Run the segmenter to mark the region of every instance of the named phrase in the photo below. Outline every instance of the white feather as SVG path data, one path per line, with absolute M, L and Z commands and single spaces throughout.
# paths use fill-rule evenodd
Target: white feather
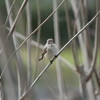
M 45 57 L 49 59 L 55 56 L 56 55 L 58 50 L 57 49 L 56 43 L 55 45 L 54 43 L 48 44 L 46 43 L 45 47 L 47 51 L 47 54 L 46 52 Z

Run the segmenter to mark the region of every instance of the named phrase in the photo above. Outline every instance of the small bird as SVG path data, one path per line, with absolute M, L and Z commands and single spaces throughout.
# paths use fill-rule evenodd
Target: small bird
M 41 56 L 38 60 L 40 61 L 41 60 L 45 57 L 49 59 L 49 61 L 52 57 L 56 56 L 57 52 L 57 48 L 56 44 L 53 43 L 53 39 L 51 38 L 49 39 L 48 39 L 45 45 Z

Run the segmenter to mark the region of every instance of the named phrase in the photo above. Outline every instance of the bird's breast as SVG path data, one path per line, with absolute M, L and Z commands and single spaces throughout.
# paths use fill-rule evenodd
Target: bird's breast
M 51 45 L 49 47 L 48 45 L 46 56 L 48 58 L 52 58 L 57 52 L 57 50 L 55 46 Z

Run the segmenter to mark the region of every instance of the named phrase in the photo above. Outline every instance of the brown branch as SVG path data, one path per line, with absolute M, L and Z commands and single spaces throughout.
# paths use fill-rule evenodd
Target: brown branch
M 96 25 L 95 38 L 94 44 L 93 57 L 91 64 L 91 66 L 89 70 L 85 80 L 86 82 L 89 81 L 95 69 L 96 65 L 97 56 L 98 48 L 99 34 L 99 30 L 100 20 L 99 22 L 100 18 L 100 17 L 97 17 L 96 21 Z M 98 6 L 96 7 L 99 7 L 98 3 L 99 5 L 99 0 L 97 0 L 97 4 Z M 98 10 L 100 8 L 97 8 L 97 12 Z
M 100 81 L 99 72 L 97 72 L 96 68 L 94 72 L 95 74 L 96 80 L 99 88 L 100 90 Z
M 40 0 L 36 0 L 36 4 L 37 14 L 37 25 L 39 26 L 41 23 L 41 11 L 40 4 Z M 34 80 L 36 78 L 38 69 L 38 62 L 39 58 L 38 60 L 39 56 L 39 52 L 40 52 L 39 48 L 36 48 L 36 60 L 34 68 Z M 38 46 L 40 46 L 41 32 L 41 28 L 39 28 L 37 32 L 37 42 Z M 44 57 L 44 56 L 43 55 L 43 57 Z
M 64 45 L 56 55 L 56 57 L 55 55 L 52 59 L 42 71 L 33 82 L 30 86 L 31 87 L 27 89 L 27 92 L 26 90 L 18 100 L 23 100 L 32 89 L 33 87 L 41 77 L 44 73 L 56 59 L 60 54 L 62 51 L 63 53 L 63 51 L 75 38 L 82 33 L 82 31 L 86 29 L 88 25 L 90 25 L 100 13 L 100 9 L 99 11 L 87 24 L 74 36 Z
M 84 29 L 84 35 L 83 36 L 84 42 L 86 49 L 88 60 L 89 61 L 91 61 L 92 55 L 92 49 L 91 45 L 90 36 L 88 32 L 88 27 L 85 31 Z M 87 13 L 86 8 L 87 10 L 85 3 L 84 5 L 84 1 L 82 0 L 80 0 L 81 4 L 80 2 L 81 6 L 81 12 L 82 20 L 81 18 L 82 22 L 82 26 L 84 26 L 87 22 Z
M 12 35 L 15 28 L 15 27 L 20 15 L 22 12 L 28 1 L 29 0 L 24 0 L 20 8 L 19 9 L 19 10 L 16 17 L 10 30 L 7 36 L 7 40 L 11 34 Z
M 13 1 L 9 10 L 8 15 L 6 19 L 4 27 L 5 26 L 6 28 L 7 22 L 8 21 L 11 14 L 11 12 L 13 8 L 16 1 L 17 0 L 13 0 Z
M 61 63 L 59 59 L 57 59 L 56 62 L 56 67 L 57 81 L 57 85 L 59 93 L 59 100 L 63 100 L 64 94 L 63 96 L 64 92 L 64 83 L 62 71 L 61 67 Z M 55 42 L 58 48 L 59 51 L 60 47 L 60 35 L 59 22 L 59 15 L 58 10 L 53 16 L 53 20 L 54 32 L 54 36 Z M 57 6 L 57 0 L 53 0 L 52 2 L 53 4 L 53 8 L 54 10 Z
M 26 38 L 20 45 L 13 53 L 9 59 L 8 60 L 8 61 L 3 68 L 3 71 L 1 73 L 0 78 L 2 78 L 4 72 L 7 66 L 11 60 L 18 51 L 24 44 L 25 42 L 26 44 L 26 42 L 33 34 L 37 32 L 37 30 L 47 22 L 52 16 L 60 7 L 66 0 L 63 0 L 53 12 L 40 24 L 33 32 L 29 34 Z M 98 12 L 97 16 L 99 14 Z M 94 17 L 94 19 L 95 19 L 95 18 Z
M 96 68 L 95 71 L 94 71 L 97 83 L 98 87 L 95 91 L 95 95 L 100 95 L 100 79 L 99 74 L 100 72 L 97 72 Z
M 71 38 L 71 34 L 75 35 L 76 25 L 76 21 L 79 16 L 78 17 L 79 13 L 80 4 L 79 2 L 77 16 L 76 16 L 73 26 L 73 32 L 71 32 L 70 18 L 68 13 L 68 9 L 65 3 L 65 6 L 64 4 L 66 18 L 67 27 L 69 36 L 69 40 Z M 73 54 L 74 61 L 76 68 L 77 72 L 79 73 L 80 70 L 79 65 L 79 61 L 77 53 L 76 45 L 76 41 L 74 40 L 71 45 L 72 54 Z
M 20 8 L 19 9 L 19 10 L 16 17 L 14 21 L 8 34 L 5 41 L 4 40 L 4 44 L 2 48 L 1 52 L 2 54 L 3 50 L 6 46 L 8 39 L 13 33 L 16 26 L 16 24 L 18 20 L 21 13 L 26 5 L 28 1 L 29 0 L 24 0 Z
M 21 58 L 20 59 L 20 54 L 18 51 L 15 56 L 16 57 L 15 61 L 16 61 L 17 72 L 18 86 L 18 97 L 20 97 L 22 88 L 21 85 L 21 77 L 23 82 L 24 81 L 22 77 L 23 77 L 21 69 L 22 65 Z M 12 13 L 11 12 L 16 0 L 14 0 L 10 8 L 10 4 L 9 0 L 5 0 L 6 8 L 8 14 L 7 18 L 9 18 L 5 20 L 8 21 L 9 21 L 9 26 L 11 27 L 13 23 Z M 16 49 L 18 44 L 17 45 L 16 39 L 14 34 L 13 36 L 13 41 L 15 49 Z M 8 23 L 4 23 L 6 24 Z M 6 25 L 5 26 L 6 29 Z M 20 74 L 20 72 L 21 72 L 21 73 Z
M 31 77 L 32 71 L 32 59 L 31 52 L 32 54 L 31 47 L 31 43 L 30 45 L 31 37 L 27 42 L 27 67 L 28 65 L 27 70 L 27 85 L 28 87 L 31 81 L 32 75 Z M 26 25 L 27 29 L 26 36 L 28 36 L 31 32 L 32 28 L 30 27 L 32 26 L 31 23 L 31 15 L 30 4 L 30 0 L 27 2 L 26 9 L 26 15 L 27 23 L 27 27 Z
M 76 68 L 73 66 L 75 65 L 73 65 L 67 60 L 61 56 L 59 56 L 59 60 L 61 61 L 65 64 L 71 69 L 72 69 L 73 72 L 76 72 Z M 33 40 L 31 40 L 30 44 L 31 42 L 31 46 L 32 45 L 42 50 L 44 49 L 42 48 L 44 48 L 42 44 L 39 44 L 38 46 L 38 42 L 36 42 Z M 13 33 L 15 34 L 17 38 L 24 40 L 25 38 L 26 37 L 21 34 L 17 32 Z

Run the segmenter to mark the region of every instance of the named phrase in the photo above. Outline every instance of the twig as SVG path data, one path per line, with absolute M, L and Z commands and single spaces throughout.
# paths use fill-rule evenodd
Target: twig
M 75 18 L 77 18 L 76 23 L 76 25 L 77 31 L 81 30 L 81 28 L 80 17 L 77 17 L 79 10 L 77 7 L 78 1 L 76 0 L 70 0 L 70 2 L 72 6 Z M 88 61 L 85 59 L 86 51 L 84 46 L 83 39 L 82 35 L 80 34 L 78 37 L 79 43 L 82 53 L 84 62 Z
M 31 78 L 32 74 L 31 76 L 32 72 L 32 65 L 31 52 L 31 43 L 30 45 L 31 37 L 27 42 L 27 85 L 28 87 L 31 81 Z M 32 29 L 31 28 L 32 24 L 31 26 L 31 17 L 30 4 L 30 0 L 27 2 L 26 8 L 26 12 L 27 24 L 27 29 L 26 36 L 28 36 L 31 32 Z
M 87 70 L 89 70 L 90 62 L 88 56 L 87 47 L 85 42 L 86 42 L 83 37 L 86 33 L 87 36 L 86 31 L 87 30 L 84 30 L 82 35 L 79 36 L 79 43 L 81 48 L 82 54 L 84 65 L 83 69 L 84 71 L 82 72 L 86 72 L 83 74 L 86 74 Z M 91 82 L 90 80 L 88 84 L 84 84 L 84 87 L 83 85 L 82 87 L 83 83 L 82 84 L 83 81 L 80 82 L 81 86 L 82 86 L 81 88 L 83 93 L 83 97 L 85 97 L 85 93 L 86 94 L 84 90 L 85 87 L 85 91 L 86 90 L 88 95 L 86 96 L 89 96 L 85 98 L 89 99 L 87 98 L 91 99 L 92 98 L 94 100 L 95 100 L 95 96 L 93 90 L 93 84 L 92 79 Z M 86 15 L 85 17 L 83 11 L 84 13 L 84 6 L 82 2 L 81 5 L 82 3 L 81 8 L 81 14 L 79 20 L 78 18 L 77 27 L 78 31 L 80 27 L 83 27 L 86 23 L 85 24 L 84 17 L 86 20 Z M 77 5 L 78 1 L 76 0 L 71 0 L 72 2 L 77 1 L 76 5 L 76 9 L 77 9 Z M 84 25 L 82 26 L 81 24 L 81 19 L 82 21 L 82 22 Z M 83 76 L 85 80 L 85 76 L 82 75 L 82 78 Z M 81 3 L 83 0 L 80 0 Z M 75 9 L 74 11 L 76 12 Z
M 96 79 L 99 89 L 100 89 L 100 79 L 98 71 L 95 69 L 94 71 Z
M 58 59 L 68 66 L 73 72 L 77 72 L 77 71 L 74 65 L 71 64 L 71 63 L 61 56 L 60 55 Z
M 6 27 L 7 22 L 11 14 L 11 12 L 16 1 L 17 0 L 13 0 L 13 1 L 9 10 L 8 15 L 6 19 L 4 27 L 5 26 Z
M 76 45 L 76 41 L 73 41 L 71 45 L 71 49 L 73 54 L 75 64 L 77 72 L 79 72 L 79 61 L 77 53 Z M 70 26 L 71 28 L 70 24 L 70 20 L 68 12 L 68 7 L 67 9 L 66 5 L 64 5 L 66 18 L 67 27 L 69 36 L 69 40 L 71 38 L 71 29 Z M 75 28 L 76 24 L 76 21 L 78 17 L 79 13 L 80 4 L 79 3 L 77 16 L 75 19 L 73 26 L 73 33 L 72 34 L 75 35 L 75 34 L 76 26 Z
M 100 13 L 100 9 L 97 14 L 83 27 L 80 31 L 67 42 L 60 50 L 52 59 L 42 71 L 37 77 L 32 84 L 31 84 L 29 89 L 24 93 L 22 95 L 18 100 L 22 100 L 29 92 L 36 83 L 41 77 L 44 73 L 56 59 L 60 54 L 72 41 L 80 34 L 81 34 L 81 32 L 87 28 L 87 26 L 91 24 Z
M 38 27 L 41 23 L 41 15 L 40 2 L 39 0 L 36 0 L 37 14 L 37 19 L 38 23 L 37 21 Z M 36 78 L 38 69 L 38 63 L 39 53 L 39 49 L 40 48 L 36 48 L 36 61 L 34 69 L 34 80 Z M 41 32 L 41 28 L 39 28 L 37 32 L 37 43 L 38 47 L 40 46 L 40 42 Z M 42 57 L 43 57 L 43 56 L 42 55 Z
M 24 0 L 20 8 L 19 9 L 19 10 L 16 17 L 10 30 L 7 36 L 7 40 L 11 34 L 12 35 L 15 28 L 17 22 L 21 13 L 26 5 L 28 1 L 29 0 Z
M 84 41 L 84 45 L 85 45 L 88 59 L 88 61 L 91 61 L 92 55 L 92 51 L 90 37 L 88 31 L 88 29 L 86 29 L 85 31 L 84 29 L 84 33 L 83 37 Z M 88 5 L 83 3 L 86 1 L 80 0 L 81 4 L 80 2 L 81 6 L 81 12 L 82 20 L 81 18 L 82 22 L 82 26 L 84 26 L 87 22 L 87 10 L 86 12 L 87 8 L 86 5 Z
M 5 0 L 5 4 L 7 12 L 7 16 L 8 15 L 6 19 L 6 21 L 9 21 L 9 27 L 10 25 L 10 28 L 13 23 L 13 21 L 11 9 L 13 6 L 14 1 L 11 6 L 10 8 L 10 4 L 9 0 Z M 4 25 L 5 27 L 6 29 L 6 25 Z M 9 16 L 9 17 L 8 18 L 8 16 Z
M 85 30 L 93 21 L 97 18 L 100 13 L 100 9 L 97 13 L 86 25 L 76 34 L 67 42 L 57 54 L 57 56 L 65 49 L 67 45 L 73 41 L 77 36 L 81 34 L 81 32 Z
M 63 0 L 53 12 L 40 24 L 32 33 L 29 33 L 31 34 L 27 36 L 25 40 L 21 43 L 19 47 L 16 49 L 8 60 L 8 61 L 4 67 L 3 66 L 3 71 L 1 73 L 0 78 L 2 78 L 4 72 L 7 66 L 11 60 L 18 51 L 23 45 L 35 32 L 43 25 L 48 21 L 51 17 L 58 9 L 59 7 L 60 9 L 60 6 L 67 0 Z
M 17 72 L 18 86 L 18 97 L 20 97 L 21 93 L 21 84 L 20 77 L 21 79 L 20 75 L 21 77 L 20 72 L 20 68 L 19 68 L 21 65 L 19 58 L 20 58 L 19 53 L 18 51 L 16 55 L 16 61 L 15 59 L 17 68 Z M 13 6 L 13 4 L 16 2 L 14 1 L 11 7 L 10 9 L 10 4 L 9 0 L 5 0 L 6 6 L 7 11 L 9 20 L 10 28 L 12 26 L 13 20 L 11 10 Z M 13 41 L 15 49 L 17 48 L 17 45 L 15 35 L 13 33 Z M 8 20 L 7 18 L 6 22 Z M 10 15 L 11 15 L 11 16 L 10 17 Z
M 61 63 L 59 59 L 57 59 L 56 64 L 56 68 L 57 78 L 57 82 L 59 94 L 59 98 L 58 96 L 59 100 L 63 100 L 64 98 L 63 93 L 64 95 L 64 83 L 63 76 L 61 68 Z M 58 48 L 59 51 L 60 48 L 60 38 L 59 25 L 59 19 L 57 18 L 59 18 L 58 14 L 58 10 L 53 16 L 53 20 L 54 24 L 53 22 L 54 28 L 54 36 L 55 42 Z M 52 0 L 53 5 L 53 9 L 55 9 L 57 6 L 57 0 Z
M 73 72 L 76 72 L 76 67 L 75 69 L 74 65 L 71 64 L 71 63 L 61 56 L 59 56 L 59 60 L 63 62 L 65 64 L 71 69 L 72 69 Z M 43 48 L 44 48 L 42 44 L 37 45 L 39 44 L 33 40 L 31 40 L 30 44 L 31 42 L 31 46 L 32 45 L 43 50 Z M 16 36 L 17 37 L 23 40 L 26 39 L 24 38 L 26 37 L 21 34 L 17 32 L 14 32 L 14 33 Z
M 3 100 L 3 91 L 1 81 L 0 82 L 0 100 Z
M 7 41 L 10 35 L 11 36 L 13 34 L 15 27 L 21 13 L 26 5 L 28 0 L 24 0 L 20 8 L 19 9 L 19 10 L 16 17 L 10 30 L 7 36 L 3 46 L 1 50 L 1 54 L 6 45 Z
M 94 72 L 96 64 L 97 54 L 98 50 L 98 46 L 99 36 L 98 37 L 99 33 L 99 29 L 100 21 L 99 22 L 100 17 L 97 17 L 96 21 L 96 25 L 95 38 L 94 44 L 93 57 L 91 64 L 91 66 L 88 72 L 85 80 L 86 82 L 90 80 L 91 77 L 93 72 Z M 97 2 L 97 4 L 98 4 L 98 3 Z M 98 6 L 99 8 L 99 5 Z M 98 12 L 98 9 L 97 10 Z
M 43 45 L 41 44 L 37 45 L 39 44 L 35 41 L 33 40 L 30 41 L 31 45 L 32 45 L 43 50 Z M 20 33 L 16 32 L 13 33 L 17 36 L 16 37 L 22 40 L 24 40 L 26 37 Z

